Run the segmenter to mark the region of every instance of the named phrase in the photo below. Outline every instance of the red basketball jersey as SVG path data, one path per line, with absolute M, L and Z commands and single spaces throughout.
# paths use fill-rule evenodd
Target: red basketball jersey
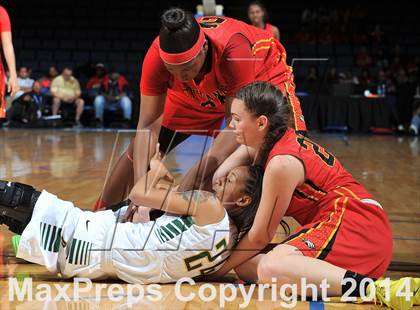
M 333 155 L 317 144 L 306 137 L 296 133 L 293 129 L 288 129 L 284 135 L 274 146 L 270 152 L 266 164 L 274 157 L 278 155 L 292 155 L 301 161 L 305 169 L 305 183 L 296 188 L 289 206 L 286 212 L 286 216 L 292 216 L 302 225 L 309 223 L 321 212 L 326 212 L 325 208 L 332 208 L 332 204 L 323 204 L 323 198 L 329 193 L 327 200 L 331 199 L 331 194 L 334 195 L 334 191 L 338 191 L 343 194 L 359 199 L 372 199 L 372 197 L 364 187 L 353 178 L 351 174 L 347 172 L 338 160 Z
M 273 34 L 273 25 L 268 23 L 266 23 L 265 26 L 265 30 L 271 34 Z
M 216 129 L 223 119 L 225 112 L 224 101 L 227 96 L 232 96 L 241 87 L 256 80 L 268 81 L 275 85 L 293 80 L 292 70 L 286 63 L 286 53 L 284 47 L 265 30 L 254 27 L 235 19 L 224 17 L 202 17 L 197 20 L 211 46 L 212 53 L 211 58 L 211 69 L 197 85 L 194 81 L 183 82 L 177 79 L 167 71 L 159 55 L 159 37 L 155 39 L 150 47 L 143 64 L 143 72 L 140 87 L 142 95 L 159 95 L 167 91 L 167 99 L 165 106 L 163 125 L 174 130 L 185 130 Z M 226 80 L 225 69 L 221 64 L 222 57 L 226 51 L 226 47 L 233 36 L 238 34 L 244 36 L 252 49 L 252 56 L 248 59 L 228 59 L 228 61 L 240 61 L 245 66 L 251 66 L 250 76 L 241 79 L 244 85 L 238 85 L 236 81 Z
M 0 118 L 4 118 L 6 114 L 5 111 L 5 102 L 4 98 L 5 94 L 5 74 L 1 57 L 1 52 L 0 55 Z M 8 14 L 4 7 L 0 6 L 0 33 L 5 32 L 10 32 L 11 28 L 10 19 Z M 1 40 L 0 42 L 0 49 L 1 47 Z

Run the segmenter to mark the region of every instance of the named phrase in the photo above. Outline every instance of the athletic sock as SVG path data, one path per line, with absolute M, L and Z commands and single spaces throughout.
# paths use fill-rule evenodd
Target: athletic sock
M 93 209 L 94 212 L 101 210 L 102 210 L 106 209 L 109 204 L 104 201 L 101 197 L 99 197 L 95 204 L 94 208 Z
M 347 296 L 352 297 L 361 297 L 361 292 L 360 290 L 361 286 L 361 282 L 365 279 L 372 279 L 374 281 L 376 280 L 364 275 L 348 270 L 347 270 L 345 274 L 343 279 L 342 290 L 342 295 L 346 293 L 347 293 Z M 368 280 L 366 280 L 364 284 L 364 295 L 365 297 L 367 292 L 366 292 L 368 285 Z M 353 286 L 353 283 L 356 283 L 356 287 Z

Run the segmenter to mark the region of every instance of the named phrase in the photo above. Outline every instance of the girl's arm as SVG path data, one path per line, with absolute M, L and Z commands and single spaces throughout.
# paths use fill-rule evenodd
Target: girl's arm
M 252 148 L 248 147 L 244 145 L 240 145 L 218 168 L 213 175 L 213 179 L 212 183 L 214 184 L 219 178 L 226 177 L 231 170 L 236 167 L 244 165 L 250 165 L 254 163 L 256 156 L 256 150 Z
M 244 236 L 222 267 L 214 274 L 217 276 L 222 276 L 257 254 L 271 241 L 275 234 L 278 226 L 286 211 L 290 203 L 295 188 L 304 182 L 304 166 L 299 160 L 292 156 L 286 155 L 279 155 L 270 160 L 264 175 L 262 196 L 256 216 L 252 227 L 248 233 Z
M 211 186 L 212 177 L 215 171 L 225 160 L 229 156 L 235 151 L 238 145 L 233 133 L 229 128 L 224 128 L 214 140 L 212 145 L 204 156 L 194 164 L 192 168 L 188 171 L 181 181 L 180 186 L 181 190 L 190 190 L 194 189 L 205 188 L 204 186 Z
M 3 50 L 10 76 L 9 79 L 8 88 L 8 92 L 10 92 L 10 95 L 13 96 L 19 91 L 19 86 L 17 82 L 17 80 L 15 58 L 14 50 L 12 42 L 12 35 L 10 31 L 6 31 L 8 32 L 2 32 L 1 35 L 1 41 L 3 48 Z
M 129 195 L 129 199 L 136 205 L 143 205 L 155 209 L 157 209 L 176 214 L 183 215 L 189 215 L 193 216 L 196 223 L 200 225 L 204 225 L 215 222 L 222 219 L 224 215 L 224 211 L 218 199 L 211 193 L 203 191 L 196 191 L 180 192 L 171 185 L 169 189 L 160 187 L 158 183 L 162 178 L 173 183 L 173 177 L 161 161 L 159 150 L 159 144 L 157 144 L 156 152 L 150 163 L 150 171 L 138 181 Z
M 133 150 L 134 181 L 137 182 L 140 178 L 146 174 L 149 161 L 154 154 L 154 147 L 158 141 L 159 134 L 161 126 L 166 94 L 164 94 L 157 96 L 149 96 L 141 95 L 141 102 L 139 114 L 139 118 L 136 135 L 134 139 Z

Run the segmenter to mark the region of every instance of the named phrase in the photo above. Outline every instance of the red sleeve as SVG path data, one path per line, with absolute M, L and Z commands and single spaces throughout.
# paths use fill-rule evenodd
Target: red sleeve
M 155 39 L 149 49 L 144 59 L 142 67 L 142 74 L 140 84 L 140 90 L 141 94 L 151 96 L 155 96 L 160 95 L 166 93 L 171 77 L 170 73 L 166 69 L 160 57 L 159 52 L 159 48 L 157 39 Z
M 121 85 L 124 87 L 128 85 L 128 81 L 126 79 L 123 75 L 120 75 L 121 81 Z
M 7 32 L 11 31 L 11 25 L 9 16 L 7 12 L 4 8 L 5 7 L 0 6 L 0 32 Z
M 86 88 L 89 89 L 93 88 L 93 86 L 95 83 L 96 82 L 95 77 L 93 77 L 89 79 L 87 83 Z
M 222 76 L 224 89 L 228 96 L 232 96 L 242 87 L 254 81 L 255 79 L 254 65 L 253 57 L 250 44 L 247 38 L 241 34 L 235 34 L 230 39 L 226 46 L 222 56 L 220 65 Z

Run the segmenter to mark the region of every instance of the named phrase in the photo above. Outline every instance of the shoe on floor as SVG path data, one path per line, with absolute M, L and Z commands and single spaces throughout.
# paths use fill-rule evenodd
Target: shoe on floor
M 409 133 L 412 135 L 418 135 L 418 128 L 416 126 L 412 125 L 411 125 L 409 129 Z
M 420 278 L 405 277 L 398 280 L 379 279 L 369 285 L 367 289 L 367 296 L 369 296 L 372 289 L 374 290 L 374 298 L 375 304 L 385 305 L 390 308 L 396 310 L 407 310 L 412 309 L 414 305 L 420 305 Z
M 75 125 L 74 123 L 73 128 L 78 129 L 83 128 L 83 126 L 81 122 L 79 121 L 75 121 Z
M 36 191 L 33 187 L 25 184 L 0 180 L 0 224 L 6 224 L 13 233 L 21 234 L 26 226 L 29 222 L 33 213 L 33 209 L 40 194 L 40 192 Z

